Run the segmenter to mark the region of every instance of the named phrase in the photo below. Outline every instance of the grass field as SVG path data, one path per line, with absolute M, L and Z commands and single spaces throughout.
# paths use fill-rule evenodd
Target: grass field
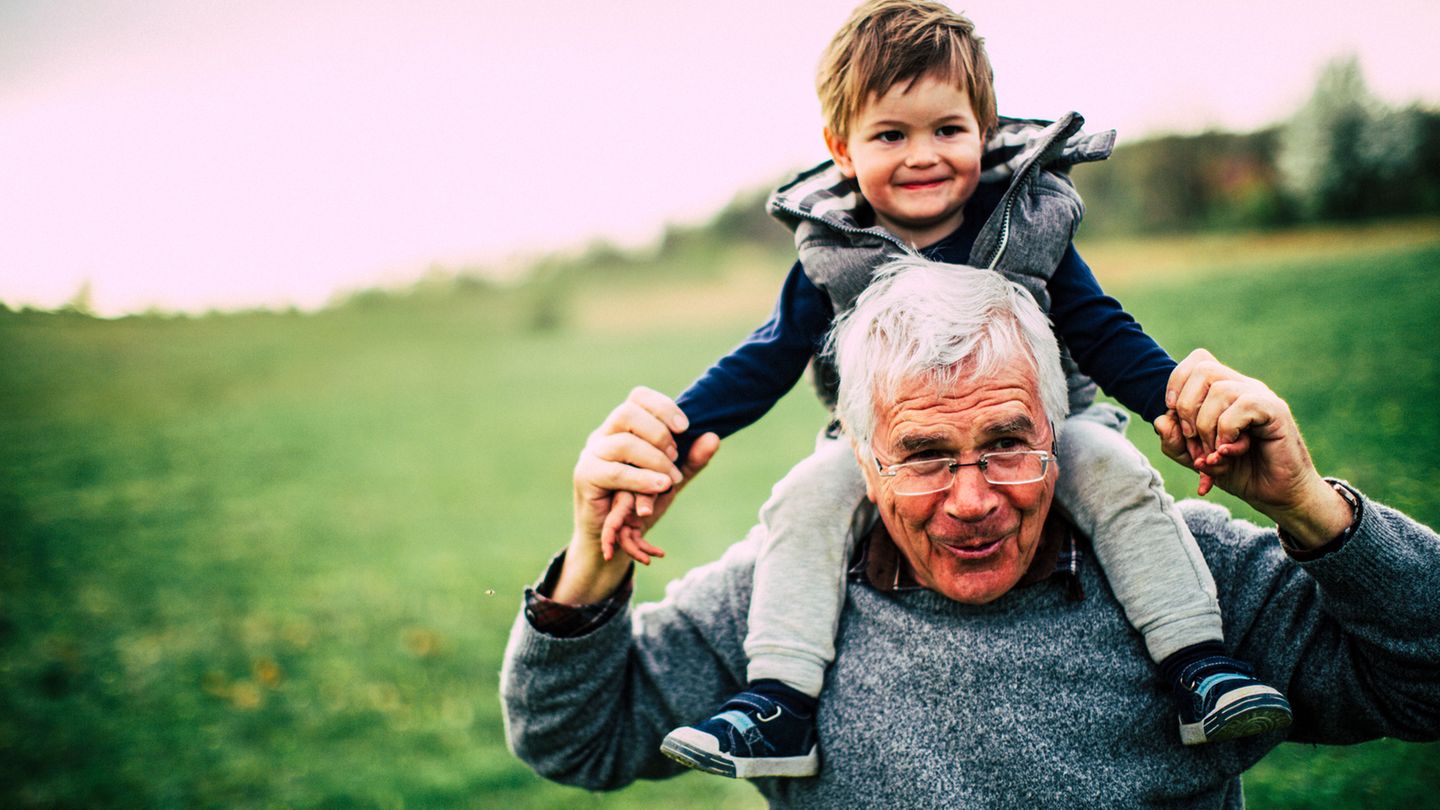
M 523 589 L 568 535 L 568 472 L 584 436 L 634 383 L 675 392 L 765 315 L 781 264 L 771 272 L 745 271 L 683 286 L 589 285 L 537 322 L 534 292 L 481 290 L 356 306 L 314 315 L 249 314 L 198 319 L 93 320 L 79 316 L 0 312 L 0 806 L 503 807 L 757 806 L 748 786 L 694 775 L 598 798 L 540 781 L 505 751 L 497 697 L 499 659 Z M 1276 249 L 1211 267 L 1203 254 L 1140 262 L 1105 282 L 1174 355 L 1202 344 L 1288 397 L 1321 469 L 1439 526 L 1440 338 L 1440 237 L 1394 245 L 1380 238 L 1343 251 Z M 672 556 L 639 578 L 641 598 L 658 596 L 664 580 L 713 557 L 746 530 L 772 482 L 805 453 L 822 412 L 802 390 L 759 425 L 733 438 L 654 536 Z M 1282 746 L 1245 778 L 1251 807 L 1435 805 L 1440 792 L 1440 746 L 1381 741 L 1347 749 Z M 1194 484 L 1181 470 L 1162 465 L 1177 496 Z M 1132 438 L 1153 454 L 1154 439 L 1138 428 Z

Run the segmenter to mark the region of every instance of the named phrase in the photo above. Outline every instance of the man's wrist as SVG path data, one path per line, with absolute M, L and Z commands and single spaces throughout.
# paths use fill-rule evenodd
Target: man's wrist
M 571 605 L 588 605 L 600 602 L 608 598 L 624 580 L 630 569 L 630 559 L 618 549 L 610 561 L 603 560 L 598 539 L 584 536 L 576 533 L 565 551 L 564 561 L 550 598 L 556 601 Z
M 1275 520 L 1282 545 L 1290 552 L 1302 554 L 1315 551 L 1348 539 L 1359 519 L 1359 498 L 1342 483 L 1331 479 L 1320 478 L 1317 474 L 1300 506 L 1278 511 L 1270 516 Z
M 532 627 L 539 632 L 555 638 L 578 638 L 589 634 L 609 622 L 625 608 L 632 594 L 633 566 L 627 566 L 627 575 L 608 597 L 597 603 L 586 605 L 570 605 L 553 599 L 554 590 L 566 557 L 566 550 L 562 551 L 553 557 L 541 579 L 525 591 L 524 612 Z

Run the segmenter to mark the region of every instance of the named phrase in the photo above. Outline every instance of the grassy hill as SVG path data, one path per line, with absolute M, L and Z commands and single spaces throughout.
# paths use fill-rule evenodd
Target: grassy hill
M 660 260 L 635 268 L 613 257 L 507 290 L 468 282 L 396 296 L 367 296 L 319 315 L 265 314 L 102 321 L 76 315 L 0 312 L 0 806 L 400 806 L 567 807 L 593 798 L 540 781 L 505 751 L 497 697 L 499 659 L 523 589 L 568 535 L 569 471 L 584 436 L 635 383 L 675 393 L 765 316 L 788 259 L 782 251 L 697 249 L 668 256 L 687 269 L 671 274 Z M 1213 237 L 1083 245 L 1107 285 L 1174 355 L 1202 345 L 1288 397 L 1321 468 L 1439 526 L 1436 313 L 1440 308 L 1440 232 L 1434 222 L 1261 237 Z M 736 436 L 654 537 L 672 556 L 638 578 L 641 599 L 658 595 L 665 580 L 713 557 L 745 531 L 773 481 L 806 452 L 822 411 L 802 389 L 759 425 Z M 1245 778 L 1254 807 L 1432 804 L 1440 788 L 1440 747 L 1383 741 L 1346 749 L 1283 746 Z M 689 775 L 592 800 L 598 806 L 757 805 L 746 785 Z M 1177 496 L 1192 489 L 1192 478 L 1158 458 L 1152 437 L 1138 428 L 1132 438 L 1157 461 Z

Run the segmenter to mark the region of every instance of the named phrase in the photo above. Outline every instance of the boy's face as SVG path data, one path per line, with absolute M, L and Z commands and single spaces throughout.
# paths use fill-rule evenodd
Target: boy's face
M 983 142 L 971 101 L 964 88 L 928 76 L 920 79 L 906 90 L 904 84 L 896 84 L 884 96 L 872 98 L 855 117 L 848 138 L 840 139 L 827 129 L 824 136 L 835 162 L 847 176 L 857 179 L 862 194 L 875 211 L 878 223 L 917 247 L 927 247 L 949 235 L 963 220 L 963 208 L 978 185 Z

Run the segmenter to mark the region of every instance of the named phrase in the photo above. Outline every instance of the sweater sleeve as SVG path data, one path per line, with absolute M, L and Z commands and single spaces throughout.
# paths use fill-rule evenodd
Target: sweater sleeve
M 668 586 L 662 602 L 624 609 L 585 635 L 563 639 L 543 633 L 521 612 L 512 629 L 501 674 L 501 693 L 507 739 L 515 754 L 546 778 L 591 790 L 616 790 L 640 778 L 668 778 L 686 770 L 658 753 L 664 735 L 678 726 L 702 719 L 745 684 L 743 644 L 756 545 L 755 535 L 732 546 L 719 561 L 696 569 Z
M 1051 299 L 1051 315 L 1057 332 L 1082 372 L 1091 377 L 1107 393 L 1151 423 L 1166 411 L 1163 393 L 1176 362 L 1142 328 L 1117 300 L 1104 293 L 1087 264 L 1083 261 L 1072 244 L 1068 247 L 1048 285 Z
M 1440 537 L 1399 512 L 1366 499 L 1356 531 L 1342 547 L 1313 561 L 1297 562 L 1283 552 L 1273 531 L 1232 519 L 1222 508 L 1187 502 L 1185 513 L 1215 573 L 1224 617 L 1224 635 L 1238 657 L 1254 663 L 1265 680 L 1285 687 L 1294 712 L 1290 741 L 1343 745 L 1385 736 L 1414 741 L 1440 739 L 1440 557 Z
M 810 281 L 798 260 L 791 269 L 770 318 L 728 354 L 709 368 L 676 399 L 690 423 L 690 429 L 677 437 L 681 458 L 685 457 L 694 439 L 707 432 L 715 432 L 723 438 L 757 421 L 795 385 L 819 347 L 829 326 L 833 313 L 828 297 Z

